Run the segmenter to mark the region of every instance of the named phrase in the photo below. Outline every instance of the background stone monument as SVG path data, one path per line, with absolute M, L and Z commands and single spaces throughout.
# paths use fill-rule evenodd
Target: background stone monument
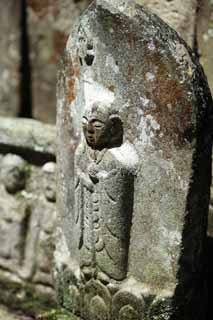
M 20 60 L 21 62 L 20 49 L 21 33 L 19 28 L 21 17 L 21 1 L 9 0 L 1 4 L 1 24 L 0 22 L 2 35 L 0 39 L 1 56 L 0 57 L 0 80 L 1 84 L 0 93 L 0 116 L 17 116 L 19 109 L 20 99 L 19 101 L 20 79 Z M 9 19 L 12 15 L 13 19 Z
M 36 316 L 40 313 L 56 306 L 54 286 L 52 274 L 53 266 L 54 238 L 53 235 L 56 222 L 56 209 L 55 170 L 56 166 L 55 159 L 55 127 L 48 124 L 43 124 L 35 120 L 0 117 L 0 244 L 0 304 L 6 304 L 9 308 L 22 310 L 31 315 Z M 0 319 L 7 319 L 6 316 L 2 315 L 0 310 Z
M 32 114 L 34 119 L 50 123 L 55 123 L 56 111 L 56 103 L 55 90 L 58 66 L 59 61 L 62 54 L 71 29 L 82 11 L 89 5 L 90 1 L 88 0 L 50 0 L 46 1 L 30 0 L 26 0 L 26 9 L 28 17 L 28 29 L 30 45 L 30 50 L 29 54 L 31 66 L 32 80 Z
M 148 319 L 205 319 L 205 305 L 204 256 L 211 175 L 211 142 L 212 100 L 202 69 L 191 51 L 175 32 L 156 16 L 149 13 L 133 1 L 96 0 L 86 11 L 68 42 L 61 70 L 58 88 L 58 153 L 59 173 L 58 178 L 59 220 L 57 248 L 55 254 L 56 268 L 55 272 L 59 301 L 63 307 L 86 320 L 103 319 Z

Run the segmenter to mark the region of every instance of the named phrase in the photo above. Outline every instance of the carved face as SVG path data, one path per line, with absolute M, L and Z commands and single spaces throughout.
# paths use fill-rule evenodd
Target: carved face
M 110 111 L 110 106 L 102 103 L 95 103 L 87 109 L 82 119 L 82 125 L 85 138 L 88 145 L 93 149 L 100 150 L 104 148 L 111 148 L 119 146 L 122 144 L 123 136 L 123 125 L 121 120 L 117 114 Z
M 111 130 L 110 129 L 110 121 L 108 118 L 107 120 L 103 122 L 103 121 L 94 117 L 87 118 L 85 115 L 82 119 L 82 125 L 84 134 L 88 145 L 94 149 L 99 149 L 103 148 L 108 144 L 109 144 Z

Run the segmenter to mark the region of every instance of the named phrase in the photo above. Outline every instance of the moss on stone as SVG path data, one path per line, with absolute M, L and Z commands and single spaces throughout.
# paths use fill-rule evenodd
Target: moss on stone
M 48 294 L 43 293 L 35 291 L 35 287 L 31 284 L 18 282 L 13 282 L 8 279 L 4 278 L 0 275 L 0 302 L 5 305 L 6 305 L 11 309 L 20 310 L 29 315 L 37 316 L 38 315 L 48 311 L 56 307 L 56 302 L 53 297 Z
M 38 317 L 38 320 L 79 320 L 79 318 L 78 318 L 72 314 L 62 309 L 54 309 L 49 312 L 45 313 Z

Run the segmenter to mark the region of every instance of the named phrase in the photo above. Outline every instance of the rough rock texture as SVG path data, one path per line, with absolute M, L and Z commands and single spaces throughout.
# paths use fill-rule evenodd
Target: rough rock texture
M 196 22 L 196 17 L 198 2 L 197 0 L 186 0 L 188 1 L 182 0 L 137 0 L 138 3 L 143 5 L 149 9 L 152 12 L 156 14 L 173 28 L 177 31 L 182 38 L 193 48 L 195 38 Z
M 55 152 L 55 135 L 56 131 L 54 126 L 42 123 L 35 120 L 26 119 L 22 119 L 0 118 L 0 145 L 1 149 L 9 150 L 12 148 L 17 148 L 17 150 L 21 150 L 29 154 L 32 153 L 37 153 L 37 158 L 39 153 L 42 153 L 41 159 L 45 157 L 54 158 Z M 33 161 L 33 158 L 31 154 L 31 161 Z
M 212 94 L 213 92 L 213 58 L 212 54 L 213 50 L 213 4 L 211 0 L 201 0 L 200 3 L 198 14 L 197 32 L 198 40 L 198 46 L 200 58 L 200 60 L 203 66 L 208 79 L 209 84 Z
M 65 46 L 71 28 L 76 21 L 83 9 L 87 7 L 91 1 L 87 0 L 73 1 L 75 0 L 53 0 L 49 1 L 27 0 L 28 26 L 31 50 L 32 83 L 33 105 L 33 117 L 42 121 L 54 123 L 55 119 L 56 102 L 55 98 L 56 76 L 58 68 L 58 63 Z
M 8 304 L 14 308 L 22 308 L 33 314 L 38 313 L 42 305 L 46 303 L 45 308 L 49 309 L 55 302 L 52 275 L 52 265 L 54 245 L 54 240 L 53 236 L 56 220 L 56 214 L 55 203 L 56 199 L 55 180 L 56 167 L 55 160 L 55 128 L 50 125 L 44 125 L 34 120 L 1 118 L 0 123 L 1 128 L 0 149 L 0 266 L 0 302 Z
M 25 316 L 21 314 L 17 314 L 13 312 L 12 312 L 4 307 L 5 306 L 0 306 L 0 319 L 5 320 L 32 320 L 32 318 L 30 317 Z
M 19 104 L 19 83 L 20 77 L 19 73 L 20 67 L 20 36 L 21 32 L 20 27 L 20 20 L 21 12 L 20 5 L 21 1 L 11 0 L 1 2 L 0 19 L 1 34 L 0 41 L 1 54 L 0 57 L 0 81 L 1 85 L 0 90 L 0 116 L 15 116 L 18 114 Z
M 87 320 L 100 319 L 170 319 L 205 320 L 205 315 L 204 246 L 206 234 L 209 199 L 212 138 L 211 134 L 212 116 L 212 98 L 201 67 L 195 57 L 175 32 L 156 16 L 149 13 L 132 1 L 97 0 L 82 17 L 74 33 L 70 36 L 62 66 L 58 88 L 58 137 L 59 187 L 58 191 L 59 217 L 57 248 L 55 255 L 56 265 L 56 277 L 59 301 L 62 306 Z

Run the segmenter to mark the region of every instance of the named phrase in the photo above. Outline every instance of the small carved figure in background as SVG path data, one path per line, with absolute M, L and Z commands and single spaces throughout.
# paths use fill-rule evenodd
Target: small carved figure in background
M 17 155 L 13 154 L 8 154 L 3 158 L 2 162 L 1 177 L 6 189 L 9 193 L 13 194 L 24 189 L 26 181 L 27 175 L 27 165 L 24 159 Z

